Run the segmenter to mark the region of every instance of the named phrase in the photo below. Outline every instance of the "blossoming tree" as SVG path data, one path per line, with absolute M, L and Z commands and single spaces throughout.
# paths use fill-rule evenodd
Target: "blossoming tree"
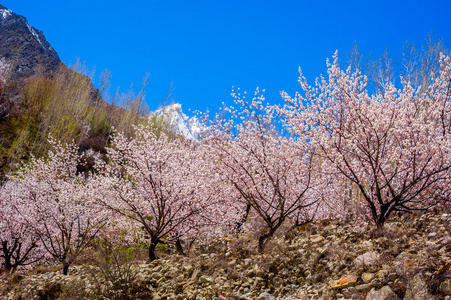
M 32 159 L 30 163 L 23 168 L 16 177 L 10 179 L 16 184 L 20 185 L 23 193 L 17 197 L 17 211 L 27 222 L 39 239 L 48 257 L 56 259 L 63 265 L 63 274 L 67 275 L 69 267 L 82 252 L 92 241 L 106 224 L 108 217 L 102 208 L 94 205 L 90 198 L 91 193 L 88 188 L 85 176 L 77 173 L 78 156 L 76 145 L 63 145 L 52 140 L 53 148 L 48 154 L 48 159 Z
M 151 127 L 139 126 L 136 130 L 136 138 L 129 139 L 121 134 L 117 134 L 112 143 L 112 147 L 108 149 L 108 164 L 103 165 L 102 175 L 97 178 L 99 186 L 103 187 L 97 198 L 98 203 L 120 215 L 136 222 L 150 238 L 149 257 L 151 261 L 156 259 L 155 249 L 158 243 L 165 243 L 173 241 L 195 234 L 201 230 L 204 234 L 213 235 L 222 230 L 232 214 L 229 210 L 229 205 L 219 197 L 217 177 L 212 173 L 207 153 L 202 146 L 191 141 L 179 139 L 170 139 L 162 133 L 158 138 Z M 203 229 L 210 227 L 208 231 Z
M 8 182 L 0 188 L 0 257 L 2 260 L 3 269 L 7 272 L 14 272 L 18 267 L 30 265 L 40 260 L 43 256 L 39 238 L 34 232 L 22 215 L 18 213 L 16 199 L 25 193 L 20 186 L 12 182 Z
M 332 64 L 328 62 L 328 80 L 322 77 L 317 80 L 316 87 L 309 86 L 302 74 L 299 81 L 304 91 L 304 95 L 298 94 L 293 98 L 282 91 L 282 95 L 288 102 L 282 111 L 286 118 L 286 126 L 292 133 L 307 136 L 311 145 L 315 147 L 315 154 L 329 167 L 333 167 L 339 175 L 335 182 L 348 181 L 358 188 L 368 212 L 378 229 L 382 229 L 386 221 L 394 211 L 409 212 L 428 208 L 449 197 L 449 185 L 451 162 L 451 62 L 449 57 L 442 56 L 440 72 L 432 76 L 430 85 L 425 89 L 414 89 L 409 82 L 402 80 L 402 88 L 398 90 L 393 84 L 387 82 L 383 93 L 370 94 L 366 86 L 368 80 L 357 71 L 341 70 L 338 64 L 337 53 Z
M 295 222 L 301 223 L 312 219 L 317 211 L 320 194 L 317 189 L 318 182 L 312 171 L 312 152 L 306 140 L 301 139 L 295 140 L 291 137 L 283 136 L 278 130 L 275 109 L 267 105 L 262 95 L 257 98 L 259 94 L 257 89 L 256 96 L 251 103 L 247 103 L 236 93 L 232 94 L 236 99 L 237 109 L 231 108 L 226 109 L 231 113 L 231 118 L 220 121 L 216 126 L 210 142 L 213 151 L 217 156 L 217 168 L 229 190 L 228 195 L 246 207 L 251 219 L 249 223 L 259 224 L 264 228 L 260 232 L 258 240 L 259 249 L 263 250 L 267 242 L 287 219 L 296 219 Z

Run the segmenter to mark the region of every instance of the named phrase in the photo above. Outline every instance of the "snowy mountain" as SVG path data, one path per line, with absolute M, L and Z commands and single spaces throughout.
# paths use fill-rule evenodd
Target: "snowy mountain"
M 176 103 L 167 106 L 161 107 L 154 112 L 150 114 L 150 118 L 156 116 L 161 117 L 163 122 L 169 127 L 171 131 L 175 133 L 183 136 L 188 139 L 193 140 L 199 140 L 202 134 L 205 130 L 205 125 L 202 124 L 197 117 L 189 117 L 183 113 L 181 105 L 182 104 Z

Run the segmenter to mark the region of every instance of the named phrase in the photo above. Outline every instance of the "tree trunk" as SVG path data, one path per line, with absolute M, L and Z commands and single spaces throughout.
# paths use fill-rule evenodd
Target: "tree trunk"
M 260 253 L 262 253 L 266 245 L 268 240 L 273 236 L 277 229 L 281 226 L 284 221 L 285 217 L 283 216 L 284 217 L 280 217 L 280 218 L 275 225 L 272 222 L 272 226 L 269 226 L 269 231 L 259 237 L 259 243 L 258 248 Z
M 153 261 L 157 259 L 155 252 L 158 241 L 157 239 L 151 238 L 151 243 L 149 247 L 148 253 L 149 257 L 149 261 Z
M 11 263 L 12 252 L 9 251 L 8 246 L 8 242 L 3 240 L 1 250 L 3 253 L 4 263 L 3 261 L 5 271 L 10 274 L 13 268 L 13 267 Z
M 379 216 L 375 221 L 377 230 L 380 233 L 384 232 L 383 231 L 384 226 L 385 222 L 387 219 L 385 216 L 385 215 L 387 211 L 387 206 L 382 204 L 381 209 Z
M 258 249 L 261 254 L 264 250 L 265 245 L 266 247 L 267 242 L 273 235 L 275 230 L 273 230 L 271 229 L 270 231 L 260 236 L 258 240 Z
M 10 257 L 6 255 L 5 259 L 4 260 L 4 268 L 7 274 L 8 273 L 12 273 L 13 267 L 10 261 Z
M 63 267 L 63 275 L 68 275 L 69 266 L 71 265 L 68 264 L 64 264 Z
M 178 238 L 175 243 L 176 249 L 179 254 L 184 256 L 185 255 L 184 252 L 181 242 L 182 241 Z
M 241 219 L 236 223 L 236 227 L 235 228 L 237 233 L 241 233 L 242 232 L 242 228 L 243 226 L 246 222 L 249 215 L 250 209 L 251 209 L 251 205 L 249 204 L 247 204 L 246 208 L 245 213 Z

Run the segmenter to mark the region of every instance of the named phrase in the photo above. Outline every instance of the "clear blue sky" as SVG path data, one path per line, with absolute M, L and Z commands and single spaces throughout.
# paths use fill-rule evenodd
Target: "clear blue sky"
M 265 88 L 268 100 L 273 103 L 282 102 L 278 92 L 285 90 L 292 94 L 301 87 L 297 83 L 299 65 L 310 81 L 326 71 L 325 62 L 338 49 L 341 62 L 345 62 L 347 54 L 356 41 L 364 53 L 380 54 L 386 47 L 395 55 L 399 55 L 404 42 L 408 40 L 419 45 L 429 33 L 443 40 L 447 47 L 451 47 L 451 0 L 405 1 L 249 1 L 221 0 L 199 1 L 176 0 L 168 1 L 135 0 L 123 1 L 0 0 L 2 4 L 18 14 L 24 15 L 32 26 L 43 31 L 47 39 L 57 51 L 63 62 L 69 64 L 79 57 L 91 70 L 95 65 L 97 78 L 103 69 L 108 68 L 113 74 L 111 82 L 113 90 L 118 86 L 125 90 L 133 83 L 138 88 L 145 73 L 150 72 L 149 86 L 146 91 L 146 99 L 150 109 L 156 109 L 168 91 L 171 81 L 175 83 L 174 101 L 182 103 L 185 113 L 189 108 L 203 111 L 207 108 L 215 112 L 223 101 L 231 103 L 230 92 L 232 85 L 251 92 L 258 86 Z

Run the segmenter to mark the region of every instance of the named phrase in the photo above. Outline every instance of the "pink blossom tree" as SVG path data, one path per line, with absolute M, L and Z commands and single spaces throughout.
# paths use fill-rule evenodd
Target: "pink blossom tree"
M 281 92 L 287 103 L 282 112 L 286 117 L 286 126 L 292 133 L 308 137 L 310 145 L 315 146 L 315 155 L 337 173 L 336 187 L 347 181 L 357 188 L 372 219 L 378 229 L 382 229 L 386 221 L 393 212 L 406 212 L 427 209 L 444 199 L 448 199 L 451 161 L 451 87 L 450 58 L 442 56 L 440 72 L 432 76 L 430 85 L 425 89 L 414 89 L 410 83 L 402 79 L 402 88 L 398 90 L 393 84 L 387 83 L 384 87 L 384 93 L 370 94 L 367 88 L 367 79 L 357 71 L 341 70 L 338 64 L 337 53 L 332 64 L 328 62 L 328 80 L 321 76 L 314 87 L 309 86 L 301 73 L 299 81 L 304 91 L 303 95 L 297 93 L 294 99 L 284 92 Z
M 82 252 L 92 241 L 106 224 L 108 217 L 103 209 L 92 202 L 90 198 L 91 194 L 87 184 L 87 178 L 83 175 L 77 173 L 77 165 L 79 161 L 76 144 L 64 146 L 52 140 L 53 148 L 48 154 L 48 159 L 39 159 L 33 158 L 29 164 L 24 167 L 12 181 L 19 185 L 23 193 L 17 197 L 18 213 L 26 220 L 28 225 L 32 227 L 34 232 L 39 239 L 48 256 L 57 260 L 63 265 L 63 274 L 67 275 L 69 267 Z
M 18 213 L 15 199 L 21 196 L 24 192 L 19 186 L 11 182 L 8 182 L 0 188 L 0 257 L 2 260 L 3 269 L 7 272 L 14 272 L 18 267 L 30 265 L 40 260 L 43 256 L 39 238 L 32 229 L 25 219 Z
M 210 142 L 212 150 L 217 156 L 217 171 L 222 175 L 225 187 L 229 189 L 228 195 L 243 206 L 251 219 L 249 224 L 258 224 L 262 227 L 258 240 L 259 251 L 263 250 L 267 242 L 281 225 L 289 219 L 294 219 L 297 224 L 312 220 L 318 207 L 320 196 L 317 179 L 312 171 L 312 151 L 308 143 L 303 139 L 295 140 L 291 137 L 282 135 L 277 128 L 277 118 L 274 108 L 264 103 L 264 99 L 257 90 L 255 94 L 256 98 L 250 103 L 245 102 L 238 93 L 233 93 L 238 109 L 230 108 L 226 109 L 231 115 L 231 119 L 223 119 L 214 127 L 214 133 Z
M 156 259 L 156 246 L 160 243 L 176 242 L 199 232 L 213 236 L 220 233 L 230 218 L 227 203 L 219 197 L 217 177 L 211 173 L 210 161 L 207 154 L 201 145 L 191 141 L 179 139 L 170 140 L 166 135 L 161 134 L 158 138 L 151 127 L 139 126 L 136 130 L 136 137 L 131 139 L 126 138 L 123 134 L 119 134 L 112 140 L 112 147 L 108 149 L 108 156 L 109 164 L 103 165 L 102 175 L 97 178 L 99 187 L 103 187 L 97 198 L 98 203 L 120 215 L 136 222 L 150 238 L 148 253 L 151 261 Z M 206 231 L 206 227 L 211 229 Z

